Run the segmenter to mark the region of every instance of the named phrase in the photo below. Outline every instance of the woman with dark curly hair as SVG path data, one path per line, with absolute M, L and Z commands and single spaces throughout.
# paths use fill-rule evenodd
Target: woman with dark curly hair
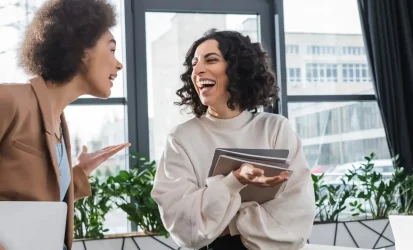
M 270 104 L 277 96 L 278 90 L 273 70 L 268 56 L 258 43 L 252 43 L 249 38 L 237 32 L 212 30 L 194 43 L 187 53 L 185 60 L 186 71 L 181 75 L 183 86 L 176 93 L 182 100 L 177 104 L 191 107 L 196 117 L 176 127 L 168 136 L 165 150 L 159 165 L 155 180 L 152 196 L 159 206 L 164 225 L 178 245 L 192 248 L 220 250 L 225 249 L 299 249 L 304 245 L 312 226 L 315 211 L 313 187 L 310 172 L 302 148 L 301 142 L 284 117 L 274 114 L 256 112 L 258 107 Z M 246 164 L 226 176 L 207 177 L 215 148 L 237 148 L 288 149 L 291 162 L 290 169 L 295 170 L 291 178 L 284 173 L 278 176 L 265 176 L 262 170 Z M 247 185 L 255 185 L 259 187 L 277 186 L 288 180 L 284 190 L 277 198 L 261 204 L 254 202 L 241 202 L 240 191 Z
M 65 241 L 61 244 L 71 250 L 73 234 L 74 201 L 92 194 L 87 176 L 105 160 L 131 144 L 128 143 L 112 146 L 90 153 L 84 145 L 77 163 L 72 169 L 70 142 L 68 130 L 63 111 L 68 104 L 76 100 L 79 96 L 87 94 L 102 98 L 108 98 L 118 71 L 122 69 L 122 65 L 115 57 L 116 42 L 109 29 L 117 23 L 114 7 L 105 0 L 48 0 L 37 12 L 27 30 L 22 44 L 20 61 L 25 70 L 35 76 L 26 84 L 0 84 L 0 201 L 65 201 L 68 208 Z

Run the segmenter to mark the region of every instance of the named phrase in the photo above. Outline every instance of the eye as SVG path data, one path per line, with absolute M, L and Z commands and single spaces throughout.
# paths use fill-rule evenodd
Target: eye
M 214 58 L 210 58 L 212 59 L 207 59 L 207 62 L 210 63 L 218 61 L 218 59 Z
M 112 49 L 111 51 L 113 52 L 111 53 L 115 53 L 116 49 Z
M 192 67 L 194 67 L 197 63 L 198 62 L 192 62 Z

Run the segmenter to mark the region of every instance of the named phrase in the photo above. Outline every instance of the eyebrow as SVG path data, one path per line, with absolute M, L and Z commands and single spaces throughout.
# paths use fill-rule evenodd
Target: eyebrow
M 116 40 L 112 38 L 113 39 L 110 39 L 108 43 L 114 43 L 116 46 Z
M 204 58 L 206 58 L 212 55 L 215 55 L 222 58 L 223 57 L 218 54 L 214 52 L 211 52 L 206 54 L 205 53 Z M 197 60 L 198 58 L 199 57 L 195 57 L 191 60 Z

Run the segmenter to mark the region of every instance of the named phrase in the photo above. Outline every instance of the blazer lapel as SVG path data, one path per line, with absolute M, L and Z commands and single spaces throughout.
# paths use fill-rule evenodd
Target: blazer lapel
M 71 149 L 70 137 L 69 132 L 66 121 L 64 113 L 62 113 L 61 118 L 62 127 L 63 135 L 64 140 L 67 153 L 69 164 L 70 167 L 72 167 Z
M 38 76 L 29 80 L 36 96 L 38 102 L 42 117 L 43 124 L 44 126 L 47 144 L 51 162 L 56 174 L 56 180 L 60 188 L 60 171 L 58 167 L 57 160 L 55 145 L 55 139 L 54 130 L 55 132 L 53 121 L 54 121 L 50 103 L 48 100 L 48 95 L 46 85 L 42 77 Z

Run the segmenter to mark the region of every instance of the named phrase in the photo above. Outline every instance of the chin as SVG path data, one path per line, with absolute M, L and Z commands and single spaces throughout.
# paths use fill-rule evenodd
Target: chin
M 211 106 L 212 102 L 209 100 L 201 99 L 201 103 L 205 106 Z
M 111 91 L 109 90 L 108 92 L 103 94 L 101 98 L 104 99 L 108 99 L 111 95 Z
M 109 98 L 111 94 L 111 90 L 110 89 L 108 90 L 104 90 L 96 91 L 93 93 L 89 95 L 91 95 L 97 98 L 103 99 L 107 99 Z

